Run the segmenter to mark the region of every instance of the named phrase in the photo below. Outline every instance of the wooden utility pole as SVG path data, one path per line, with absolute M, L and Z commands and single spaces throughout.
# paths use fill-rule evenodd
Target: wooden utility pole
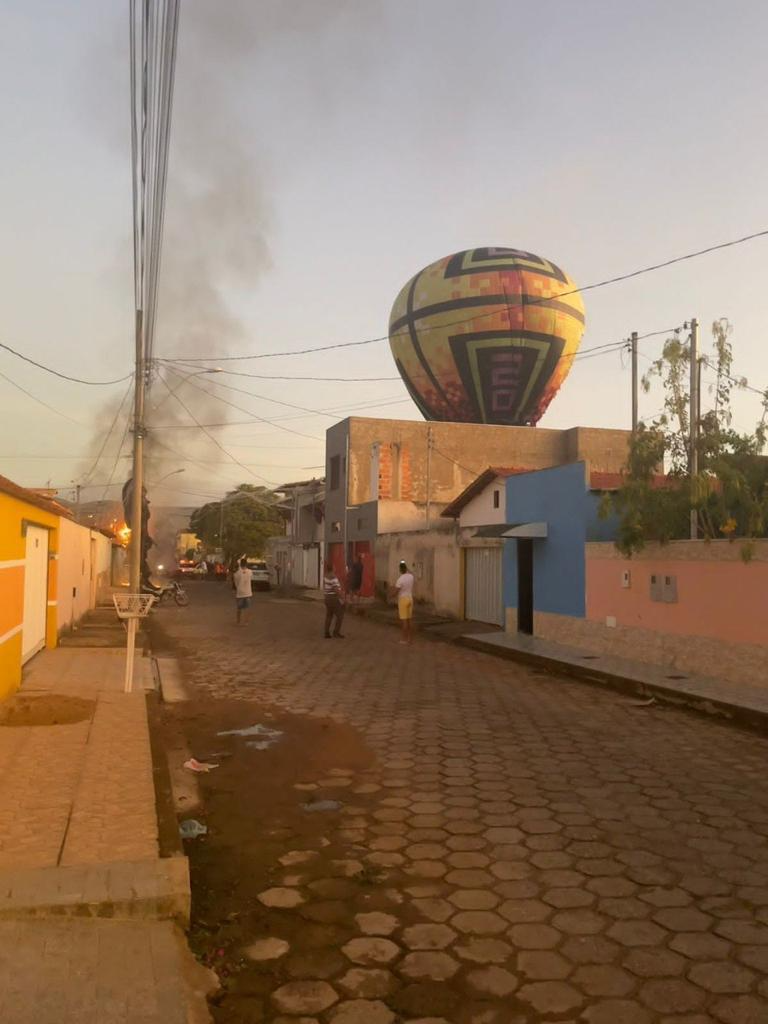
M 698 335 L 699 324 L 697 319 L 693 318 L 690 323 L 690 441 L 689 473 L 691 484 L 691 495 L 693 503 L 693 490 L 696 485 L 696 479 L 698 472 L 698 440 L 700 413 L 699 378 Z M 698 539 L 698 514 L 696 509 L 692 506 L 690 516 L 690 539 Z
M 430 521 L 431 503 L 430 499 L 431 489 L 431 463 L 432 441 L 432 429 L 430 424 L 427 428 L 427 444 L 426 467 L 426 512 L 425 519 L 427 528 L 430 528 Z

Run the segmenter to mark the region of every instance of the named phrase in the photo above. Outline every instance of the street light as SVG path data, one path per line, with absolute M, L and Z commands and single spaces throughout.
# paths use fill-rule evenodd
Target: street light
M 157 486 L 170 477 L 181 473 L 185 472 L 185 468 L 180 468 L 169 472 L 156 481 L 148 482 L 150 486 Z

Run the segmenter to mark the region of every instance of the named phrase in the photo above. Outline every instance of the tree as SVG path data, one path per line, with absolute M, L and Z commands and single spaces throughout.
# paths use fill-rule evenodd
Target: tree
M 647 392 L 655 378 L 661 382 L 664 392 L 664 410 L 648 424 L 641 423 L 631 442 L 623 487 L 603 500 L 603 515 L 618 515 L 617 547 L 629 557 L 649 542 L 664 543 L 689 536 L 690 510 L 696 510 L 701 538 L 708 540 L 725 537 L 744 540 L 742 554 L 748 559 L 751 549 L 750 540 L 768 533 L 768 460 L 762 454 L 767 439 L 768 390 L 761 392 L 762 416 L 752 433 L 739 433 L 732 428 L 731 389 L 751 389 L 745 379 L 732 376 L 732 327 L 725 318 L 712 324 L 713 354 L 700 356 L 699 367 L 714 370 L 715 377 L 708 389 L 713 406 L 699 416 L 696 445 L 698 472 L 692 475 L 689 418 L 690 343 L 681 340 L 677 334 L 666 341 L 661 356 L 653 362 L 642 383 Z
M 267 538 L 283 533 L 283 521 L 276 506 L 276 499 L 273 493 L 266 488 L 243 483 L 224 497 L 223 504 L 219 501 L 207 503 L 193 512 L 190 521 L 191 528 L 207 547 L 222 547 L 227 561 L 240 556 L 263 556 Z M 220 533 L 223 523 L 223 539 Z

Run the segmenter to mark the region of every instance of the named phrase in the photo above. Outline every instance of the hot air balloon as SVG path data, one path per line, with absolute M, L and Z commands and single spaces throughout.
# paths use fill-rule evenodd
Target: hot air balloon
M 390 319 L 389 335 L 392 354 L 409 393 L 426 419 L 531 426 L 541 418 L 569 371 L 582 336 L 585 320 L 583 303 L 573 281 L 556 264 L 534 254 L 510 248 L 490 247 L 463 251 L 441 259 L 419 272 L 403 287 L 394 304 Z

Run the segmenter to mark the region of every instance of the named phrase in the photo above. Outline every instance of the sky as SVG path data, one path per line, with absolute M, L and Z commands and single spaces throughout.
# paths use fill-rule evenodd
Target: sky
M 309 355 L 219 364 L 216 357 L 286 351 L 385 336 L 393 298 L 413 273 L 451 252 L 493 244 L 523 249 L 556 261 L 582 286 L 768 227 L 768 91 L 764 55 L 768 8 L 757 0 L 605 3 L 427 0 L 182 0 L 156 356 L 210 358 L 208 365 L 272 375 L 395 378 L 368 382 L 264 380 L 204 374 L 182 385 L 179 373 L 162 367 L 151 388 L 150 496 L 157 503 L 195 506 L 242 482 L 274 484 L 323 474 L 325 429 L 347 414 L 421 418 L 399 380 L 386 342 Z M 0 342 L 69 375 L 98 381 L 121 377 L 133 368 L 133 302 L 127 2 L 82 0 L 65 8 L 52 0 L 2 0 L 0 10 L 0 132 L 4 231 L 0 237 Z M 57 486 L 66 498 L 80 481 L 85 500 L 114 495 L 129 471 L 128 381 L 104 388 L 64 382 L 0 350 L 0 473 L 28 486 Z M 677 326 L 697 316 L 706 351 L 711 321 L 726 316 L 733 325 L 734 371 L 758 388 L 768 386 L 764 339 L 768 237 L 584 295 L 587 319 L 583 348 Z M 630 426 L 630 373 L 621 352 L 578 361 L 540 424 L 545 427 Z M 759 396 L 748 391 L 735 397 L 736 426 L 747 431 L 760 416 Z M 211 432 L 232 458 L 194 426 L 171 392 L 174 388 L 203 423 L 229 423 Z M 641 397 L 640 416 L 655 415 L 663 402 L 659 391 Z M 641 342 L 641 370 L 658 354 L 663 337 Z

